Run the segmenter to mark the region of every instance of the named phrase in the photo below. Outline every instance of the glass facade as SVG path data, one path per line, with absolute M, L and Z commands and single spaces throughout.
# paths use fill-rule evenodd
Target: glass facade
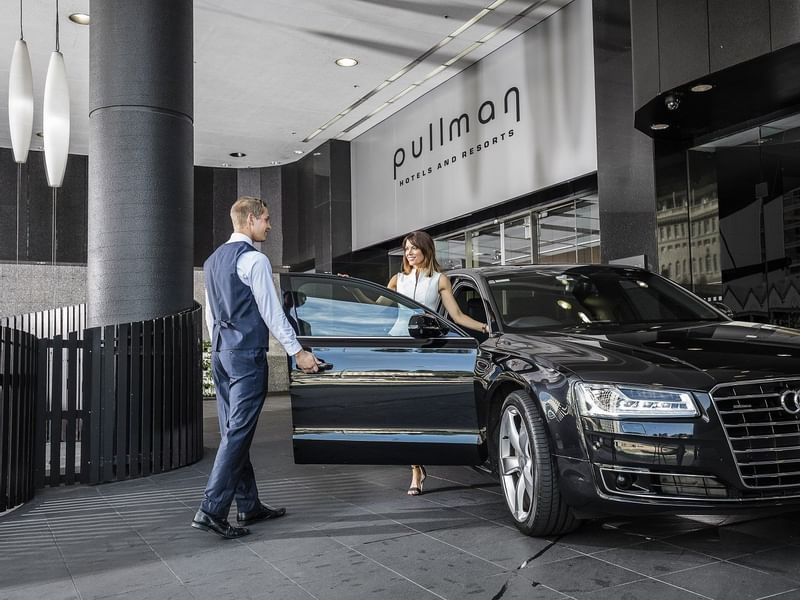
M 577 198 L 563 199 L 557 202 L 516 213 L 454 233 L 445 234 L 435 239 L 437 257 L 444 270 L 495 265 L 536 264 L 587 264 L 600 262 L 600 238 L 598 196 L 594 193 Z M 402 250 L 398 248 L 389 253 L 390 274 L 398 271 L 401 263 Z
M 707 298 L 722 301 L 733 310 L 737 318 L 800 327 L 800 116 L 793 116 L 694 147 L 684 152 L 663 153 L 657 160 L 657 239 L 661 273 Z
M 600 262 L 600 242 L 599 209 L 597 195 L 577 199 L 537 214 L 538 259 L 534 262 L 553 264 L 587 264 Z

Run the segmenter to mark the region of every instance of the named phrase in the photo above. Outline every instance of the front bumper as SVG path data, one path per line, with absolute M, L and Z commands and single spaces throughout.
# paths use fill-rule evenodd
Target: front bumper
M 699 398 L 704 410 L 700 417 L 669 420 L 642 421 L 581 418 L 580 423 L 583 451 L 581 458 L 556 456 L 561 491 L 566 502 L 581 516 L 689 511 L 699 513 L 728 513 L 786 506 L 800 505 L 800 485 L 788 485 L 757 488 L 745 484 L 733 455 L 727 435 L 709 399 Z

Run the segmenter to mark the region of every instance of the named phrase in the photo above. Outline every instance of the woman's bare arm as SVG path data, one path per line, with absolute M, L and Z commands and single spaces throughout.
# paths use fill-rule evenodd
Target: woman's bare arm
M 487 325 L 476 320 L 463 313 L 457 303 L 454 297 L 451 283 L 446 275 L 441 274 L 439 278 L 439 292 L 444 306 L 452 320 L 459 325 L 478 332 L 489 333 L 489 328 Z

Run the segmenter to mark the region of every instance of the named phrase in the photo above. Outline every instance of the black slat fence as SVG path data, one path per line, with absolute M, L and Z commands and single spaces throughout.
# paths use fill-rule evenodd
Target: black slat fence
M 0 482 L 0 511 L 30 499 L 34 488 L 79 483 L 91 484 L 135 478 L 174 469 L 196 462 L 202 457 L 202 318 L 199 304 L 189 310 L 153 320 L 85 329 L 85 309 L 83 305 L 1 320 L 19 329 L 3 328 L 0 340 L 0 431 L 2 478 Z
M 29 500 L 34 494 L 34 469 L 36 396 L 37 386 L 37 340 L 34 335 L 0 326 L 0 513 Z

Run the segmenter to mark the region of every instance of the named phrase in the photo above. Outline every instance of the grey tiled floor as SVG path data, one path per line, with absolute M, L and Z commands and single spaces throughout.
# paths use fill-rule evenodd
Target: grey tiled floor
M 222 599 L 273 598 L 282 600 L 383 598 L 392 599 L 626 599 L 667 600 L 688 598 L 800 600 L 800 512 L 777 514 L 762 519 L 669 517 L 638 519 L 617 518 L 588 523 L 575 532 L 557 539 L 538 539 L 521 536 L 507 518 L 498 486 L 486 476 L 463 467 L 431 467 L 424 494 L 416 499 L 405 495 L 409 471 L 400 467 L 334 467 L 293 465 L 291 455 L 289 414 L 285 395 L 269 398 L 252 451 L 263 499 L 289 508 L 286 518 L 253 526 L 252 536 L 228 542 L 188 527 L 204 488 L 216 443 L 213 403 L 206 405 L 206 458 L 192 467 L 145 479 L 93 487 L 75 487 L 43 490 L 27 505 L 0 518 L 0 599 Z

